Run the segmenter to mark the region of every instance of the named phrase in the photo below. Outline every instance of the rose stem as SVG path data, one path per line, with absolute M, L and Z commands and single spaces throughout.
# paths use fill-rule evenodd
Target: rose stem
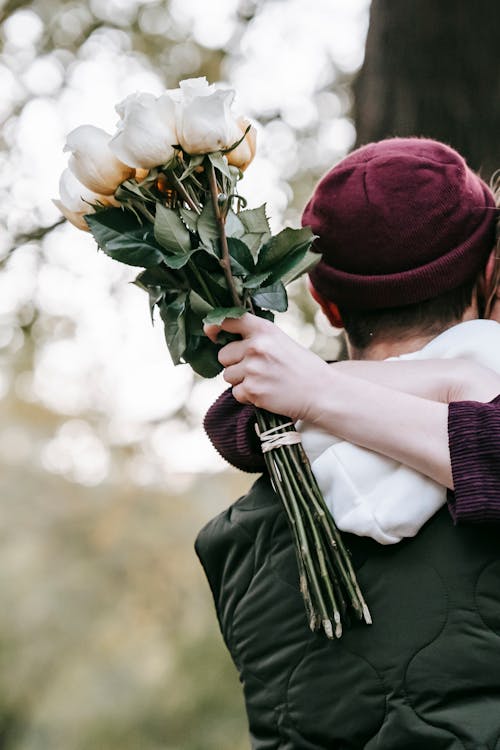
M 350 597 L 351 603 L 354 609 L 361 615 L 362 608 L 355 586 L 351 580 L 354 575 L 350 576 L 346 566 L 342 559 L 343 543 L 339 538 L 338 542 L 334 537 L 332 527 L 334 522 L 328 510 L 323 507 L 324 503 L 319 501 L 324 499 L 319 497 L 319 491 L 312 490 L 316 484 L 316 480 L 305 464 L 305 459 L 300 460 L 294 450 L 295 446 L 291 446 L 290 452 L 294 466 L 302 482 L 304 489 L 312 503 L 316 515 L 321 525 L 330 545 L 333 549 L 334 560 Z M 304 467 L 309 477 L 304 476 Z M 307 478 L 309 478 L 311 485 L 307 482 Z
M 331 583 L 329 579 L 325 561 L 325 553 L 313 516 L 306 500 L 303 495 L 295 477 L 289 458 L 289 451 L 286 446 L 281 448 L 275 449 L 293 487 L 295 494 L 302 506 L 307 519 L 316 550 L 320 574 L 333 610 L 335 625 L 335 636 L 340 638 L 342 631 L 340 620 L 340 615 L 335 595 Z M 332 638 L 331 623 L 327 624 L 323 623 L 328 636 Z
M 295 541 L 295 548 L 299 571 L 300 590 L 302 594 L 309 620 L 309 625 L 311 630 L 315 630 L 317 625 L 317 614 L 311 598 L 308 584 L 308 580 L 301 551 L 300 537 L 296 520 L 289 505 L 279 474 L 272 456 L 269 454 L 264 454 L 265 461 L 268 468 L 275 491 L 280 497 L 288 517 Z M 256 419 L 262 432 L 268 427 L 261 411 L 256 408 Z
M 341 554 L 338 558 L 339 566 L 339 570 L 346 583 L 349 582 L 348 589 L 353 588 L 358 602 L 351 601 L 355 610 L 370 625 L 372 621 L 370 612 L 359 587 L 350 559 L 349 555 L 344 545 L 340 534 L 330 514 L 326 517 L 329 522 L 330 537 L 332 545 L 336 547 Z M 319 501 L 324 505 L 324 502 L 309 464 L 305 459 L 304 465 L 312 486 Z
M 206 301 L 215 308 L 219 306 L 217 302 L 214 298 L 207 285 L 203 277 L 198 270 L 195 264 L 192 260 L 188 260 L 188 266 L 193 275 L 197 280 L 199 284 L 205 295 Z
M 225 222 L 219 206 L 218 197 L 219 193 L 217 183 L 214 166 L 208 157 L 205 161 L 207 168 L 208 178 L 214 211 L 219 230 L 219 235 L 221 243 L 222 258 L 218 261 L 223 269 L 227 284 L 231 293 L 233 302 L 235 306 L 241 306 L 241 301 L 235 287 L 231 270 L 229 250 L 225 230 Z
M 297 483 L 289 458 L 289 452 L 286 447 L 278 449 L 280 456 L 285 464 L 291 481 L 293 483 L 296 495 L 303 508 L 307 518 L 316 550 L 320 573 L 325 588 L 332 607 L 335 625 L 335 635 L 338 639 L 342 633 L 342 628 L 340 614 L 334 590 L 328 574 L 325 560 L 328 553 L 328 548 L 325 550 L 312 513 L 308 503 Z
M 286 472 L 281 470 L 283 465 L 276 454 L 274 459 L 282 477 L 282 481 L 286 489 L 288 498 L 295 517 L 296 517 L 301 539 L 301 548 L 303 555 L 309 574 L 313 590 L 315 594 L 320 612 L 321 622 L 326 633 L 329 638 L 333 638 L 333 627 L 328 615 L 327 608 L 322 594 L 321 589 L 316 572 L 313 558 L 309 547 L 309 543 L 305 529 L 303 519 L 292 487 Z
M 317 577 L 313 561 L 309 547 L 309 543 L 300 511 L 287 475 L 284 471 L 280 470 L 279 461 L 277 455 L 272 456 L 266 453 L 265 456 L 267 465 L 273 464 L 275 469 L 278 469 L 281 480 L 279 484 L 280 490 L 280 495 L 286 495 L 287 500 L 290 504 L 291 511 L 296 524 L 299 544 L 298 553 L 302 556 L 308 575 L 319 611 L 320 620 L 327 634 L 333 630 L 331 623 L 329 619 Z M 264 430 L 274 425 L 268 423 L 267 414 L 265 417 L 262 412 L 257 414 L 260 424 Z

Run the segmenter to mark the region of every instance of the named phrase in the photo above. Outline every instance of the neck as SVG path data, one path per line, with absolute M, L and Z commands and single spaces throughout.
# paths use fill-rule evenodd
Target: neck
M 429 336 L 418 336 L 406 338 L 400 341 L 379 341 L 361 350 L 355 348 L 348 344 L 349 359 L 356 360 L 383 360 L 389 357 L 399 356 L 405 354 L 421 349 L 435 337 L 434 334 Z
M 364 349 L 356 349 L 348 340 L 348 349 L 349 359 L 356 360 L 382 360 L 388 358 L 410 353 L 421 349 L 440 334 L 452 327 L 468 320 L 478 319 L 477 308 L 474 303 L 467 309 L 462 318 L 440 328 L 427 333 L 415 332 L 399 339 L 378 339 Z

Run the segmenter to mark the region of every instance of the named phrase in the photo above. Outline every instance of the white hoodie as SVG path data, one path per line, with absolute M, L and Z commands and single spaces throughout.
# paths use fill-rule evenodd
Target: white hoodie
M 446 489 L 421 473 L 380 454 L 339 439 L 304 422 L 298 422 L 296 426 L 302 437 L 302 442 L 327 505 L 339 529 L 362 536 L 368 536 L 383 544 L 395 544 L 405 537 L 413 537 L 426 522 L 446 501 Z M 388 359 L 391 360 L 444 359 L 462 358 L 469 359 L 500 373 L 500 324 L 487 320 L 474 320 L 458 324 L 442 333 L 418 351 Z

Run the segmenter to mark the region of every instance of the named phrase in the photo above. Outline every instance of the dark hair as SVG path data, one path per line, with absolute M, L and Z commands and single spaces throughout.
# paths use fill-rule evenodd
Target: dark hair
M 372 310 L 352 310 L 339 306 L 339 311 L 343 321 L 345 330 L 352 346 L 359 350 L 363 350 L 376 341 L 395 340 L 403 340 L 410 332 L 432 336 L 437 335 L 447 327 L 460 321 L 467 307 L 471 304 L 473 291 L 478 278 L 474 277 L 456 288 L 426 301 L 405 306 Z

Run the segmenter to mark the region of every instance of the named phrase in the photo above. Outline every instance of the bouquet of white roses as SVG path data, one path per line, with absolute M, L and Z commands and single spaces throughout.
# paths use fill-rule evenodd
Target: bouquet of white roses
M 131 95 L 115 107 L 121 119 L 113 136 L 92 125 L 81 125 L 68 135 L 66 149 L 72 153 L 60 181 L 60 200 L 54 201 L 66 218 L 79 228 L 91 231 L 100 249 L 117 261 L 142 268 L 134 282 L 148 293 L 152 321 L 157 306 L 164 325 L 166 341 L 174 363 L 188 363 L 200 375 L 211 378 L 223 369 L 216 356 L 219 348 L 204 335 L 203 323 L 214 323 L 249 312 L 273 320 L 273 311 L 286 311 L 288 302 L 285 285 L 312 267 L 320 257 L 309 250 L 314 237 L 309 228 L 285 229 L 272 237 L 264 205 L 250 210 L 236 188 L 255 152 L 255 131 L 248 121 L 232 114 L 234 91 L 209 85 L 204 77 L 182 81 L 178 87 L 158 97 L 145 93 Z M 324 501 L 292 423 L 260 409 L 255 410 L 268 472 L 290 522 L 298 561 L 300 585 L 311 629 L 323 628 L 328 637 L 341 637 L 343 620 L 350 612 L 369 623 L 370 615 L 357 584 L 348 553 Z

